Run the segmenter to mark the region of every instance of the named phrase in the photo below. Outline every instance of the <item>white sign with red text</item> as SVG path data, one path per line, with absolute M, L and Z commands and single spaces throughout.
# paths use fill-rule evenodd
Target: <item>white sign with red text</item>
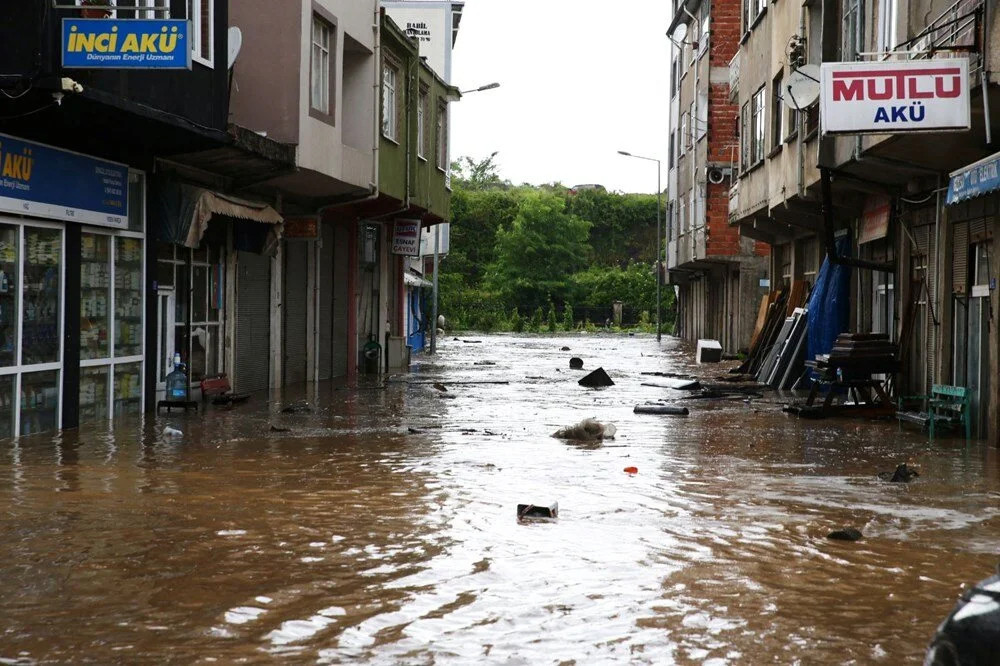
M 420 256 L 421 229 L 421 224 L 420 220 L 396 220 L 394 223 L 391 254 L 407 256 Z
M 932 60 L 822 63 L 821 70 L 820 116 L 823 133 L 894 133 L 969 129 L 971 121 L 968 58 L 949 58 Z

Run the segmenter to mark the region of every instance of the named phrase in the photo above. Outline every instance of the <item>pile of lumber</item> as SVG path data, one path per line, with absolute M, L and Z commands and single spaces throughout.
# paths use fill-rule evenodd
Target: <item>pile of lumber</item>
M 807 283 L 803 281 L 792 282 L 791 288 L 772 291 L 762 297 L 754 331 L 752 335 L 747 358 L 741 366 L 732 370 L 733 373 L 755 375 L 760 382 L 768 383 L 761 375 L 761 370 L 777 345 L 784 345 L 787 341 L 789 319 L 793 318 L 797 309 L 803 309 L 807 301 L 809 289 Z M 785 337 L 781 337 L 784 329 Z

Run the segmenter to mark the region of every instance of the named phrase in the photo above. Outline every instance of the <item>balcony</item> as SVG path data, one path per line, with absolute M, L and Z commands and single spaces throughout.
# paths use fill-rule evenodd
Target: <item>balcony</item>
M 741 53 L 739 50 L 731 60 L 729 64 L 729 98 L 731 102 L 736 99 L 738 95 L 738 91 L 740 76 Z

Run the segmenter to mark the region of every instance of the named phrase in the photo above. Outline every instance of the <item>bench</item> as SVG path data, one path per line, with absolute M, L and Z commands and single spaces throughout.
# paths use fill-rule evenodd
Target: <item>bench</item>
M 212 377 L 207 377 L 201 380 L 200 385 L 203 399 L 212 398 L 212 405 L 229 405 L 244 402 L 250 397 L 249 394 L 234 394 L 227 376 L 223 373 Z
M 896 415 L 901 424 L 905 422 L 913 423 L 928 428 L 931 441 L 934 438 L 936 427 L 942 426 L 951 427 L 964 427 L 966 439 L 971 438 L 971 421 L 970 417 L 971 397 L 971 390 L 964 387 L 934 384 L 929 396 L 904 396 L 899 398 L 898 409 Z M 905 410 L 904 403 L 919 402 L 923 409 L 919 411 Z

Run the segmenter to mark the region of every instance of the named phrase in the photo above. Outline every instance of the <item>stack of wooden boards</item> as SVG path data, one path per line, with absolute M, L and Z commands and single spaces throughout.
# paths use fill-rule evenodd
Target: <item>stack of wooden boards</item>
M 806 330 L 806 304 L 809 292 L 808 284 L 804 281 L 792 282 L 791 288 L 771 291 L 762 298 L 746 361 L 732 372 L 754 375 L 758 381 L 779 389 L 791 388 L 800 376 L 804 358 Z
M 816 355 L 816 365 L 817 369 L 830 368 L 840 368 L 844 375 L 858 374 L 867 377 L 873 374 L 890 374 L 896 371 L 897 363 L 898 346 L 889 341 L 888 335 L 868 333 L 843 333 L 838 336 L 830 353 L 825 355 Z

